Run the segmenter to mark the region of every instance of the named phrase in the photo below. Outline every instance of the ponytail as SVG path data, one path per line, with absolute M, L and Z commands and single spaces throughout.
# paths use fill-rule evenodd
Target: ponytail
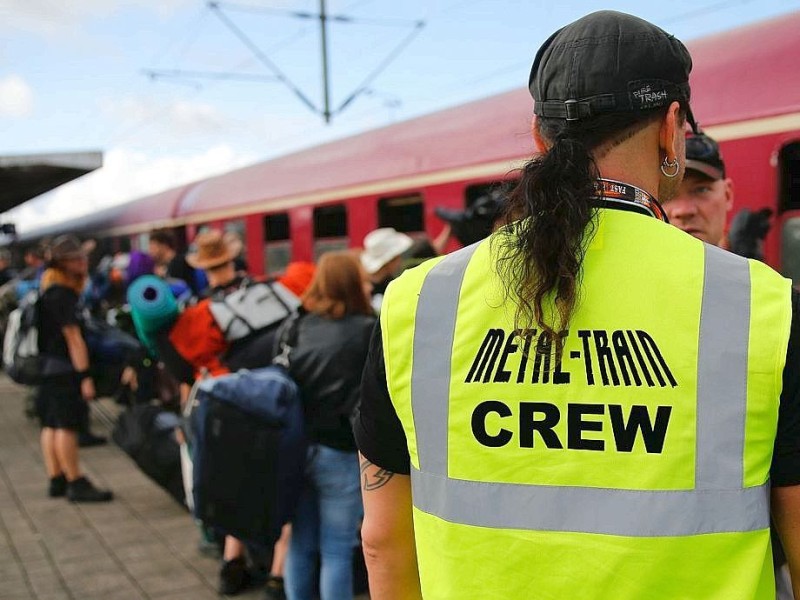
M 607 114 L 576 122 L 540 117 L 538 124 L 541 136 L 552 143 L 547 152 L 536 156 L 523 167 L 520 180 L 509 196 L 505 218 L 506 226 L 495 239 L 500 246 L 498 272 L 507 296 L 516 304 L 515 327 L 523 330 L 535 323 L 553 341 L 559 332 L 567 328 L 580 297 L 579 278 L 586 249 L 594 232 L 595 197 L 595 180 L 601 176 L 593 157 L 602 146 L 614 146 L 665 115 L 665 108 L 644 112 Z
M 523 169 L 521 179 L 511 195 L 508 208 L 511 218 L 505 235 L 500 238 L 504 251 L 499 266 L 500 277 L 506 284 L 508 293 L 517 299 L 516 324 L 523 329 L 525 323 L 536 323 L 551 339 L 556 339 L 556 332 L 567 327 L 578 298 L 578 277 L 584 254 L 587 229 L 591 224 L 593 213 L 589 200 L 593 194 L 597 170 L 586 146 L 578 140 L 567 137 L 558 137 L 548 152 L 529 161 Z M 545 308 L 548 298 L 552 298 L 557 314 L 548 315 Z

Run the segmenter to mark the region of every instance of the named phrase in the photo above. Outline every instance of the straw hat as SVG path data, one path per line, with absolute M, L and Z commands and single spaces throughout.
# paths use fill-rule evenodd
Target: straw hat
M 401 255 L 413 245 L 413 239 L 407 235 L 398 232 L 393 228 L 380 228 L 369 233 L 364 240 L 364 251 L 361 255 L 362 265 L 368 274 L 372 275 L 393 259 Z
M 195 238 L 194 243 L 196 251 L 186 255 L 186 261 L 190 266 L 205 270 L 213 269 L 231 261 L 241 252 L 242 245 L 239 240 L 226 241 L 222 232 L 215 229 L 200 233 Z

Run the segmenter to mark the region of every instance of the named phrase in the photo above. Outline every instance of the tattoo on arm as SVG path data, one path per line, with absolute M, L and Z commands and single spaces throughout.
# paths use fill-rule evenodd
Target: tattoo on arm
M 392 472 L 377 466 L 367 459 L 363 459 L 360 467 L 362 479 L 362 487 L 364 491 L 371 491 L 379 489 L 388 483 L 395 474 Z

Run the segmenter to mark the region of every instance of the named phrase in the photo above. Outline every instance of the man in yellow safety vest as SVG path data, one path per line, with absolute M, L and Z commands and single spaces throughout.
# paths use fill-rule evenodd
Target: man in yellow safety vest
M 389 286 L 364 375 L 361 410 L 354 427 L 361 452 L 365 518 L 362 532 L 373 599 L 664 599 L 742 600 L 775 598 L 769 534 L 770 502 L 795 581 L 800 581 L 800 372 L 800 321 L 790 283 L 761 263 L 737 257 L 668 226 L 660 203 L 675 196 L 685 168 L 685 126 L 697 129 L 689 106 L 691 58 L 681 42 L 643 19 L 605 10 L 585 17 L 552 34 L 536 55 L 529 84 L 534 100 L 533 137 L 541 152 L 523 168 L 519 184 L 508 200 L 508 224 L 484 241 L 407 272 Z

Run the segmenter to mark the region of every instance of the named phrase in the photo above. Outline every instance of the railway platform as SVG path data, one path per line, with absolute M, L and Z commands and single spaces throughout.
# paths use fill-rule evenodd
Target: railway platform
M 114 444 L 81 450 L 82 465 L 88 476 L 100 485 L 114 490 L 115 501 L 105 504 L 71 504 L 65 500 L 46 498 L 46 479 L 38 445 L 38 425 L 23 415 L 25 389 L 0 376 L 0 600 L 127 600 L 148 599 L 171 600 L 201 600 L 218 598 L 216 591 L 219 564 L 217 560 L 200 554 L 197 549 L 198 533 L 189 514 L 147 476 Z M 112 401 L 101 399 L 93 410 L 93 430 L 108 436 L 117 408 Z M 235 597 L 247 600 L 264 597 L 262 590 L 253 590 Z

